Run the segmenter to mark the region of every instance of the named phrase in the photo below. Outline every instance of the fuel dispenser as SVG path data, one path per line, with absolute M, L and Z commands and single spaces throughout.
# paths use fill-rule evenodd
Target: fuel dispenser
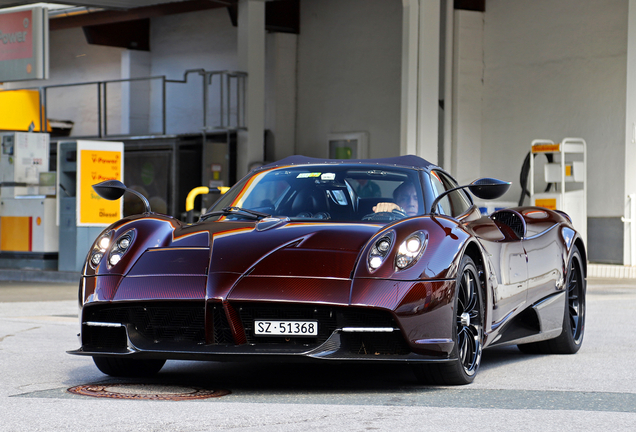
M 586 141 L 581 138 L 564 138 L 559 144 L 549 140 L 538 139 L 532 141 L 530 163 L 530 193 L 531 205 L 563 211 L 569 215 L 575 227 L 586 242 L 587 238 L 587 196 L 586 155 Z M 535 175 L 536 156 L 541 155 L 550 156 L 544 166 L 542 179 Z M 544 190 L 539 187 L 541 183 L 548 184 Z M 541 189 L 544 192 L 536 192 Z
M 55 188 L 50 186 L 55 184 L 55 173 L 48 172 L 49 166 L 49 137 L 48 133 L 2 132 L 0 136 L 1 149 L 0 156 L 0 268 L 32 268 L 44 270 L 53 270 L 57 268 L 58 232 L 55 223 Z

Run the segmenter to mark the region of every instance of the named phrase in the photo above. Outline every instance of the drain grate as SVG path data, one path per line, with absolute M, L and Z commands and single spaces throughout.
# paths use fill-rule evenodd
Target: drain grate
M 224 396 L 232 393 L 228 390 L 211 390 L 185 386 L 154 384 L 113 383 L 115 384 L 89 384 L 76 386 L 66 390 L 71 393 L 85 396 L 120 399 L 147 400 L 179 401 L 186 400 L 193 400 L 211 398 Z

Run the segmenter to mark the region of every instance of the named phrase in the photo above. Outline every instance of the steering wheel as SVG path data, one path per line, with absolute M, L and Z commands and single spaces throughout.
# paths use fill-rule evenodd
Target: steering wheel
M 406 213 L 399 209 L 395 209 L 390 212 L 381 212 L 373 213 L 365 215 L 362 219 L 364 221 L 395 221 L 400 220 L 407 217 Z

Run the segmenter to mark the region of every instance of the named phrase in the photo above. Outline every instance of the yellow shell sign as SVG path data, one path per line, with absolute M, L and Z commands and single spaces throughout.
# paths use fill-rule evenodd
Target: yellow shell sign
M 78 141 L 78 163 L 80 163 L 79 179 L 78 225 L 108 225 L 122 218 L 122 200 L 109 201 L 98 196 L 92 188 L 93 185 L 106 180 L 123 180 L 123 144 L 116 150 L 106 150 L 90 148 L 84 148 Z

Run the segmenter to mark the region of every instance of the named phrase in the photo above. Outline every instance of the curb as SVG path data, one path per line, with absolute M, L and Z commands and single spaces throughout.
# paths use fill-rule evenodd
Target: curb
M 592 264 L 588 264 L 587 269 L 587 278 L 601 278 L 624 279 L 636 279 L 636 267 L 616 265 Z
M 54 271 L 46 270 L 30 270 L 8 269 L 0 269 L 0 281 L 29 282 L 69 283 L 78 284 L 81 277 L 81 272 Z

